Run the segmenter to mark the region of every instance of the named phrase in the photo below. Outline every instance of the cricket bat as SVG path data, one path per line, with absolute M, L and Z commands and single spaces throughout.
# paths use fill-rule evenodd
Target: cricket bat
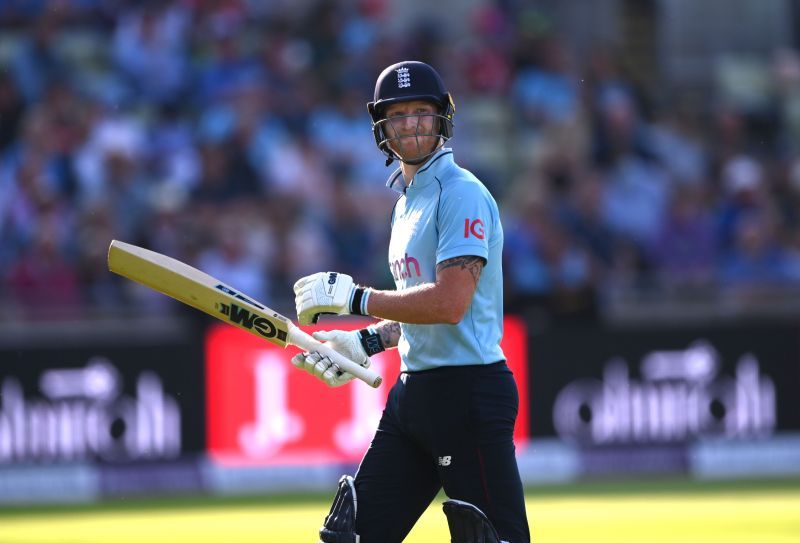
M 298 327 L 289 319 L 207 274 L 182 262 L 162 254 L 113 239 L 109 247 L 108 258 L 109 270 L 153 289 L 239 328 L 258 336 L 282 347 L 291 344 L 309 352 L 315 351 L 328 358 L 342 370 L 350 373 L 376 389 L 383 380 L 377 373 L 349 359 L 318 341 Z

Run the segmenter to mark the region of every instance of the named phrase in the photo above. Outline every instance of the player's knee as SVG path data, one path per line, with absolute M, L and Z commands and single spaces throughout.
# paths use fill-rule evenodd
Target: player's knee
M 355 525 L 357 509 L 357 501 L 353 477 L 344 474 L 340 479 L 338 489 L 329 512 L 319 533 L 321 543 L 358 543 L 360 538 L 355 531 Z
M 496 530 L 484 513 L 477 507 L 467 502 L 458 500 L 449 500 L 443 503 L 443 509 L 448 521 L 452 543 L 502 543 Z

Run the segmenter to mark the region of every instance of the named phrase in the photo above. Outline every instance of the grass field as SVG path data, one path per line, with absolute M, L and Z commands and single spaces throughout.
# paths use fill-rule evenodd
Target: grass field
M 601 483 L 532 489 L 526 497 L 534 542 L 602 542 L 761 543 L 800 542 L 800 480 L 787 480 L 703 483 L 684 481 Z M 316 531 L 329 506 L 327 496 L 218 499 L 204 498 L 145 501 L 118 501 L 99 505 L 0 510 L 0 543 L 93 543 L 106 542 L 133 543 L 278 542 L 283 543 L 316 542 Z M 427 511 L 406 541 L 416 543 L 448 542 L 449 536 L 439 498 Z

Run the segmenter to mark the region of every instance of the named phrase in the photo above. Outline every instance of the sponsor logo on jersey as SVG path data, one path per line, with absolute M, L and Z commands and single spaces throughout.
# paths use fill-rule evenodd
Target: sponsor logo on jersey
M 452 461 L 452 457 L 448 455 L 449 456 L 442 456 L 438 457 L 438 465 L 441 466 L 445 467 L 450 466 Z
M 485 237 L 484 222 L 480 219 L 476 219 L 472 220 L 468 218 L 465 219 L 464 234 L 464 238 L 467 238 L 471 235 L 482 241 Z
M 390 262 L 390 266 L 394 279 L 398 281 L 404 279 L 412 277 L 412 273 L 417 277 L 421 277 L 421 273 L 419 261 L 415 258 L 405 253 L 404 258 Z

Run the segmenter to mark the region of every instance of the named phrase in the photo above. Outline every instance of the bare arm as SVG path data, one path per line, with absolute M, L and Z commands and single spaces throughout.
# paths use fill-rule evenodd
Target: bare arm
M 437 265 L 435 282 L 423 284 L 400 291 L 386 291 L 372 290 L 369 299 L 369 313 L 373 316 L 391 321 L 413 324 L 456 324 L 460 322 L 469 307 L 485 262 L 483 258 L 476 256 L 462 256 L 443 261 Z
M 397 347 L 400 338 L 402 334 L 400 323 L 388 320 L 384 320 L 375 325 L 374 328 L 380 337 L 384 347 L 387 349 Z

